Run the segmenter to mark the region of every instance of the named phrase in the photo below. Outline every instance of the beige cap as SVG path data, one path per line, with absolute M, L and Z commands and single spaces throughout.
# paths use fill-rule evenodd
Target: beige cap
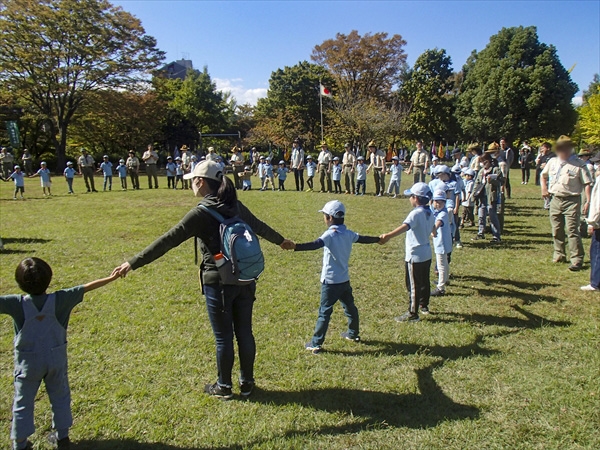
M 206 160 L 197 164 L 194 169 L 191 173 L 185 174 L 183 178 L 187 180 L 199 177 L 200 178 L 212 179 L 218 182 L 222 182 L 223 178 L 223 170 L 221 165 L 213 161 Z

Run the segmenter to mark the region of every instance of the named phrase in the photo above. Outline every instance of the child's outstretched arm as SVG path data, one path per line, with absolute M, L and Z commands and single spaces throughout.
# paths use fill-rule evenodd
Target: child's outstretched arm
M 113 272 L 113 274 L 109 277 L 93 281 L 84 285 L 84 293 L 86 293 L 102 287 L 106 285 L 119 278 L 121 275 L 118 273 Z
M 320 238 L 312 242 L 299 244 L 295 244 L 294 251 L 308 251 L 317 250 L 324 247 L 325 245 L 324 241 Z
M 358 238 L 357 243 L 362 244 L 371 244 L 380 243 L 382 237 L 366 236 L 359 235 Z
M 407 232 L 410 228 L 411 227 L 407 224 L 403 223 L 401 226 L 390 232 L 382 235 L 380 237 L 380 243 L 383 244 L 387 243 L 390 239 L 395 237 L 403 233 Z

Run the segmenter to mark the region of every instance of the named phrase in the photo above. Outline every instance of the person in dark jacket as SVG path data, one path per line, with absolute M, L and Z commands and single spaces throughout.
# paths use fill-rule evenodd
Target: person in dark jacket
M 256 349 L 252 328 L 252 315 L 256 286 L 254 282 L 244 286 L 222 284 L 213 255 L 220 253 L 221 249 L 220 236 L 220 224 L 209 212 L 204 210 L 200 205 L 215 210 L 227 219 L 236 216 L 245 221 L 257 235 L 282 248 L 292 250 L 295 245 L 257 218 L 239 201 L 232 181 L 223 175 L 222 166 L 213 161 L 205 161 L 198 164 L 191 173 L 184 175 L 189 178 L 195 197 L 204 197 L 199 205 L 194 208 L 176 225 L 141 252 L 114 270 L 113 274 L 124 276 L 130 271 L 138 269 L 154 261 L 193 236 L 201 241 L 202 261 L 200 268 L 200 278 L 216 343 L 218 378 L 216 383 L 206 385 L 205 392 L 216 397 L 228 399 L 232 398 L 232 370 L 234 359 L 233 335 L 237 338 L 240 361 L 240 388 L 242 396 L 250 396 L 254 387 L 254 364 Z

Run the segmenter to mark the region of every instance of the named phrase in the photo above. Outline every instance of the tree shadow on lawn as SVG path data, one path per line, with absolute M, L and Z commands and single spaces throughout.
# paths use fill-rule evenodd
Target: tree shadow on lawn
M 37 244 L 37 243 L 41 244 L 51 242 L 51 239 L 33 238 L 9 238 L 6 237 L 2 238 L 4 244 Z
M 490 278 L 482 276 L 469 275 L 467 276 L 455 276 L 458 285 L 468 288 L 468 282 L 476 282 L 484 284 L 486 288 L 473 287 L 472 289 L 476 290 L 478 294 L 483 297 L 503 297 L 519 299 L 524 304 L 529 304 L 542 301 L 549 302 L 556 302 L 560 300 L 558 297 L 536 293 L 541 289 L 547 287 L 558 287 L 558 284 L 548 283 L 534 283 L 519 281 L 496 278 Z
M 501 243 L 492 243 L 489 241 L 473 241 L 469 242 L 469 247 L 480 249 L 485 249 L 506 251 L 515 250 L 529 250 L 538 249 L 537 245 L 542 244 L 547 244 L 551 242 L 547 240 L 523 239 L 506 239 L 503 234 Z
M 237 445 L 233 446 L 211 447 L 206 446 L 198 447 L 182 447 L 161 443 L 152 443 L 140 442 L 130 439 L 112 439 L 110 440 L 84 440 L 71 443 L 71 448 L 75 450 L 214 450 L 237 449 L 247 448 L 245 446 Z

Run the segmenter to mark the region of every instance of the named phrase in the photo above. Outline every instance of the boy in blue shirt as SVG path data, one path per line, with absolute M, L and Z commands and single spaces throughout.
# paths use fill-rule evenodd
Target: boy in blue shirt
M 349 272 L 348 265 L 353 243 L 377 243 L 381 241 L 379 237 L 360 236 L 356 233 L 346 228 L 344 224 L 345 208 L 341 202 L 335 200 L 327 203 L 320 212 L 324 213 L 324 221 L 328 229 L 321 237 L 314 242 L 295 245 L 295 251 L 306 251 L 324 248 L 322 273 L 321 274 L 321 298 L 318 318 L 314 334 L 310 343 L 306 344 L 305 349 L 313 353 L 319 353 L 322 349 L 334 305 L 339 300 L 348 319 L 348 331 L 342 333 L 342 338 L 355 342 L 360 342 L 359 329 L 359 315 L 355 303 L 349 279 Z
M 399 158 L 396 156 L 392 156 L 392 164 L 389 169 L 387 173 L 391 174 L 391 178 L 389 186 L 387 192 L 388 195 L 392 195 L 392 189 L 394 189 L 394 194 L 392 198 L 396 198 L 399 193 L 400 186 L 401 180 L 402 167 L 399 163 Z
M 39 176 L 42 189 L 43 189 L 43 195 L 46 196 L 46 195 L 51 196 L 51 174 L 47 166 L 46 162 L 40 162 L 40 169 L 36 173 L 29 176 L 30 178 L 32 177 Z
M 76 171 L 73 167 L 73 162 L 69 161 L 63 173 L 67 182 L 68 186 L 68 194 L 74 194 L 73 187 L 73 182 Z
M 270 158 L 266 158 L 263 164 L 263 173 L 264 179 L 262 189 L 263 191 L 267 190 L 267 186 L 270 184 L 273 192 L 275 190 L 274 177 L 274 173 Z
M 409 295 L 409 307 L 408 312 L 394 319 L 398 322 L 416 322 L 420 321 L 418 313 L 420 307 L 422 314 L 428 314 L 428 308 L 430 297 L 430 275 L 432 252 L 429 238 L 432 232 L 435 237 L 436 233 L 434 226 L 434 216 L 429 205 L 432 197 L 432 193 L 427 183 L 419 182 L 410 189 L 405 191 L 403 195 L 408 196 L 413 208 L 401 226 L 390 232 L 381 236 L 381 243 L 384 244 L 394 237 L 406 232 L 405 267 L 406 271 L 405 278 L 406 285 Z
M 106 155 L 103 156 L 103 161 L 100 166 L 97 172 L 102 172 L 104 177 L 103 190 L 105 192 L 108 184 L 108 190 L 111 191 L 112 189 L 112 164 L 109 160 L 109 157 Z
M 284 185 L 287 178 L 287 173 L 290 171 L 286 168 L 285 163 L 285 161 L 281 160 L 279 163 L 279 166 L 277 170 L 278 176 L 279 191 L 285 191 L 285 187 Z
M 360 155 L 357 159 L 356 172 L 356 191 L 355 195 L 365 195 L 366 189 L 366 172 L 367 168 L 364 162 L 364 157 Z M 362 193 L 358 194 L 361 188 L 362 186 Z
M 24 200 L 24 174 L 21 170 L 20 166 L 16 165 L 14 168 L 14 172 L 10 175 L 3 181 L 7 182 L 12 179 L 15 185 L 15 189 L 14 193 L 13 200 L 17 200 L 17 193 L 20 192 L 21 199 Z
M 179 156 L 175 158 L 175 182 L 174 189 L 177 189 L 177 187 L 180 181 L 181 181 L 182 190 L 185 189 L 184 178 L 183 179 L 184 173 L 183 163 L 181 157 L 180 158 Z
M 14 450 L 33 449 L 32 443 L 27 439 L 35 432 L 34 417 L 34 406 L 37 393 L 43 380 L 52 408 L 52 425 L 55 432 L 51 437 L 57 444 L 59 449 L 66 449 L 70 448 L 69 429 L 72 425 L 71 397 L 67 373 L 67 343 L 66 333 L 70 315 L 73 308 L 83 300 L 84 293 L 97 289 L 117 279 L 118 275 L 94 281 L 85 285 L 48 294 L 47 289 L 52 278 L 52 270 L 46 262 L 38 258 L 25 258 L 17 267 L 14 275 L 18 285 L 27 295 L 10 295 L 0 296 L 0 314 L 7 314 L 12 317 L 15 331 L 14 348 L 15 371 L 14 382 L 15 391 L 11 437 Z
M 317 167 L 317 165 L 313 160 L 312 156 L 308 155 L 307 158 L 306 168 L 307 172 L 307 178 L 308 176 L 307 182 L 308 188 L 306 192 L 313 192 L 314 187 L 313 182 L 313 181 Z
M 123 192 L 127 190 L 127 168 L 125 164 L 125 160 L 120 158 L 119 163 L 119 164 L 116 168 L 116 173 L 118 174 L 120 181 Z
M 175 189 L 176 187 L 175 183 L 176 169 L 176 165 L 173 161 L 172 157 L 168 155 L 166 166 L 165 166 L 168 185 L 168 189 Z
M 332 175 L 332 179 L 334 183 L 334 190 L 336 194 L 342 194 L 341 182 L 342 168 L 340 164 L 340 157 L 333 157 L 333 165 L 331 169 Z
M 436 265 L 438 272 L 438 283 L 436 289 L 429 295 L 434 296 L 441 296 L 445 295 L 449 277 L 449 259 L 453 248 L 451 231 L 449 221 L 449 214 L 446 207 L 447 198 L 446 193 L 442 188 L 434 192 L 432 201 L 433 213 L 435 220 L 435 231 L 433 239 L 434 252 L 436 255 Z

